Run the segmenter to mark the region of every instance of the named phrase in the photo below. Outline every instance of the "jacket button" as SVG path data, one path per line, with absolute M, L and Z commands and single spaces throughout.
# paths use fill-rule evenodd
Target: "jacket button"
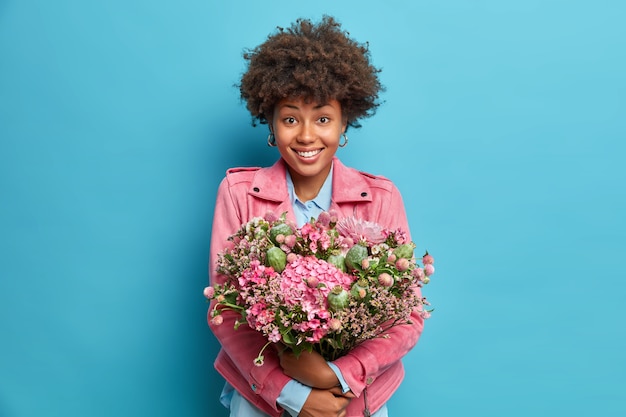
M 256 384 L 252 384 L 251 387 L 252 390 L 255 391 L 256 391 L 257 387 Z
M 261 190 L 257 187 L 254 187 L 253 190 L 254 192 L 258 192 Z
M 362 197 L 366 197 L 367 196 L 367 192 L 362 192 L 361 195 Z
M 368 385 L 371 385 L 373 383 L 374 379 L 372 377 L 368 377 L 366 381 L 367 386 Z

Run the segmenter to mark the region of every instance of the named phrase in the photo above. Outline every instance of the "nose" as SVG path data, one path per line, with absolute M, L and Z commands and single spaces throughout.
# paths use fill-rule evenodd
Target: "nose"
M 310 143 L 315 141 L 316 137 L 315 128 L 313 124 L 308 122 L 304 122 L 306 123 L 302 123 L 300 131 L 297 138 L 298 142 L 303 143 Z

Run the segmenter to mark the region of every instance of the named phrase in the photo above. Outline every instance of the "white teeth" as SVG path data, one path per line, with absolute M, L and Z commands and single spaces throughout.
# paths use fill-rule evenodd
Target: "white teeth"
M 318 150 L 303 152 L 297 152 L 298 154 L 299 155 L 306 158 L 315 156 L 316 155 L 322 151 L 319 148 Z

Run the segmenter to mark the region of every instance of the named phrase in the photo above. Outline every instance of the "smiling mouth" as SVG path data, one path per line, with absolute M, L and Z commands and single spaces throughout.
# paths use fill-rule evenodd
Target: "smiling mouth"
M 323 150 L 321 149 L 316 149 L 318 150 L 304 151 L 296 151 L 296 153 L 300 156 L 305 158 L 309 158 L 314 156 L 318 154 Z

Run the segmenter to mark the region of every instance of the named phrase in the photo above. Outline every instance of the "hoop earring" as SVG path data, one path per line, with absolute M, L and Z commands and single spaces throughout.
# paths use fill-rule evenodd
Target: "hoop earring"
M 348 144 L 348 138 L 346 134 L 344 133 L 343 132 L 342 136 L 344 139 L 344 141 L 342 145 L 341 142 L 338 146 L 343 148 L 344 147 Z
M 276 147 L 276 140 L 274 134 L 271 132 L 270 132 L 267 138 L 267 145 L 270 147 Z

